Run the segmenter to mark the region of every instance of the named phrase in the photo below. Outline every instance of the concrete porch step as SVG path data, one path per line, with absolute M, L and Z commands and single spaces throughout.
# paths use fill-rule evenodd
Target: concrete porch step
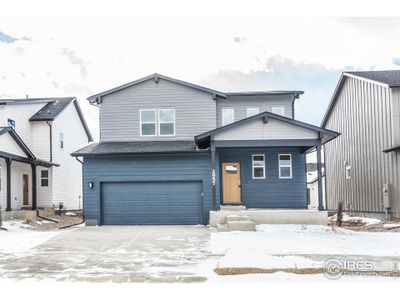
M 238 205 L 221 205 L 220 208 L 220 210 L 224 210 L 227 211 L 225 210 L 234 211 L 242 211 L 246 210 L 246 206 Z
M 233 215 L 235 214 L 226 216 L 226 222 L 235 221 L 251 221 L 251 217 L 247 215 Z
M 230 231 L 228 225 L 226 224 L 217 224 L 217 231 L 220 232 L 228 232 Z
M 228 221 L 227 224 L 229 231 L 256 231 L 256 226 L 254 222 L 245 220 L 240 220 L 242 221 Z

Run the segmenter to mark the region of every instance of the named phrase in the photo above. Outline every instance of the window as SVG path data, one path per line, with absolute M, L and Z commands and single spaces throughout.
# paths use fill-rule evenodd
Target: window
M 13 128 L 15 131 L 15 121 L 11 119 L 8 119 L 7 122 L 7 126 Z
M 265 177 L 265 158 L 264 154 L 256 154 L 252 155 L 252 175 L 253 179 L 264 179 Z
M 285 179 L 289 179 L 292 178 L 292 163 L 291 154 L 279 154 L 279 178 Z
M 222 109 L 222 126 L 229 124 L 234 122 L 234 110 L 231 108 L 224 108 L 226 109 Z
M 272 113 L 283 116 L 285 115 L 285 112 L 284 107 L 272 107 Z
M 160 136 L 174 136 L 175 134 L 175 110 L 173 109 L 159 109 L 158 111 L 159 133 Z
M 49 171 L 47 170 L 41 170 L 41 187 L 48 187 L 49 185 Z
M 346 179 L 351 179 L 351 167 L 350 165 L 346 165 L 345 169 L 345 173 Z
M 247 114 L 246 113 L 247 117 L 250 117 L 258 114 L 259 112 L 259 108 L 257 107 L 253 107 L 251 108 L 247 108 L 247 112 L 246 110 Z
M 60 148 L 63 149 L 64 147 L 64 136 L 63 132 L 60 132 L 59 135 Z
M 145 110 L 141 110 L 140 113 L 141 136 L 156 136 L 156 122 L 157 124 L 156 115 L 156 110 L 154 109 L 147 109 Z

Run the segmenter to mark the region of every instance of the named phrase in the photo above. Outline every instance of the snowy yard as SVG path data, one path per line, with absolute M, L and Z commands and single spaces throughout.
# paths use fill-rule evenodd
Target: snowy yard
M 366 260 L 374 263 L 374 270 L 399 270 L 400 262 L 400 232 L 363 232 L 317 225 L 259 225 L 256 232 L 213 232 L 203 226 L 112 226 L 69 229 L 65 231 L 31 231 L 18 222 L 5 222 L 6 231 L 0 231 L 0 278 L 12 280 L 29 278 L 71 281 L 109 281 L 128 282 L 132 281 L 227 282 L 249 282 L 258 281 L 278 282 L 283 280 L 296 281 L 327 281 L 323 274 L 315 274 L 299 275 L 282 272 L 277 272 L 270 274 L 218 275 L 213 271 L 217 268 L 234 268 L 283 269 L 321 268 L 328 259 L 361 261 Z M 399 278 L 379 277 L 346 277 L 340 279 L 348 281 L 373 280 L 393 282 Z

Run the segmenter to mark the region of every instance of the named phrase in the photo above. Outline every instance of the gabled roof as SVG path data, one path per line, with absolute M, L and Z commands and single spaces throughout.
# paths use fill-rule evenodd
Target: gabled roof
M 16 99 L 0 99 L 0 105 L 6 105 L 33 104 L 45 104 L 40 110 L 30 117 L 29 121 L 35 122 L 36 121 L 53 121 L 56 117 L 62 113 L 71 102 L 73 102 L 76 109 L 79 117 L 89 141 L 93 141 L 93 138 L 84 117 L 76 97 L 47 97 L 45 98 L 26 98 Z
M 180 80 L 156 73 L 150 75 L 134 81 L 125 84 L 97 94 L 91 96 L 87 98 L 91 103 L 97 102 L 100 103 L 99 99 L 104 96 L 124 89 L 144 82 L 152 79 L 157 82 L 160 78 L 161 79 L 179 84 L 185 86 L 206 92 L 211 94 L 215 97 L 218 96 L 226 99 L 226 95 L 224 93 L 211 89 L 201 86 Z
M 53 121 L 70 103 L 77 99 L 74 97 L 69 97 L 65 98 L 55 98 L 51 101 L 47 103 L 44 107 L 34 114 L 29 120 L 32 121 Z
M 400 70 L 388 70 L 384 71 L 354 71 L 343 72 L 339 80 L 325 114 L 323 119 L 321 123 L 321 127 L 325 127 L 327 122 L 334 107 L 336 103 L 337 98 L 347 78 L 350 77 L 356 78 L 361 80 L 365 80 L 372 81 L 390 88 L 400 87 Z
M 257 119 L 264 119 L 264 120 L 269 118 L 284 122 L 292 125 L 311 130 L 315 131 L 328 137 L 324 140 L 324 144 L 325 143 L 339 135 L 339 133 L 306 123 L 269 112 L 262 112 L 262 113 L 243 119 L 215 129 L 199 135 L 194 138 L 197 144 L 209 141 L 210 137 L 216 134 L 232 128 L 234 128 Z
M 374 81 L 388 85 L 388 87 L 400 87 L 400 70 L 385 70 L 381 71 L 353 71 L 345 72 L 345 74 L 350 74 L 355 76 L 360 77 Z
M 94 143 L 71 154 L 73 156 L 95 156 L 118 155 L 152 154 L 185 153 L 193 153 L 204 152 L 204 150 L 198 150 L 194 142 L 192 141 L 147 141 L 141 142 L 106 142 Z
M 29 148 L 23 141 L 13 128 L 9 127 L 0 127 L 0 135 L 6 134 L 6 133 L 10 134 L 10 135 L 20 148 L 25 154 L 31 162 L 31 163 L 35 163 L 38 165 L 46 167 L 55 166 L 59 166 L 61 165 L 55 163 L 39 159 L 36 158 Z
M 91 96 L 87 98 L 90 103 L 101 103 L 101 97 L 108 95 L 121 90 L 125 89 L 152 79 L 158 82 L 159 79 L 161 79 L 202 91 L 212 94 L 212 95 L 215 100 L 217 96 L 218 97 L 226 99 L 230 96 L 239 96 L 246 95 L 244 96 L 267 95 L 294 95 L 295 99 L 299 98 L 299 95 L 303 94 L 303 91 L 293 90 L 271 91 L 262 91 L 240 92 L 222 92 L 198 85 L 184 81 L 172 78 L 158 73 L 153 74 L 114 88 Z

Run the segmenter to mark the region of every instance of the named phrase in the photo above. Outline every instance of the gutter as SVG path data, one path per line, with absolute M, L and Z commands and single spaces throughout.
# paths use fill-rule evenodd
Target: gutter
M 50 145 L 49 149 L 50 153 L 50 162 L 54 161 L 53 160 L 53 151 L 52 147 L 53 149 L 52 144 L 52 124 L 49 123 L 49 121 L 46 121 L 46 122 L 49 127 L 50 138 L 50 142 L 49 146 Z

